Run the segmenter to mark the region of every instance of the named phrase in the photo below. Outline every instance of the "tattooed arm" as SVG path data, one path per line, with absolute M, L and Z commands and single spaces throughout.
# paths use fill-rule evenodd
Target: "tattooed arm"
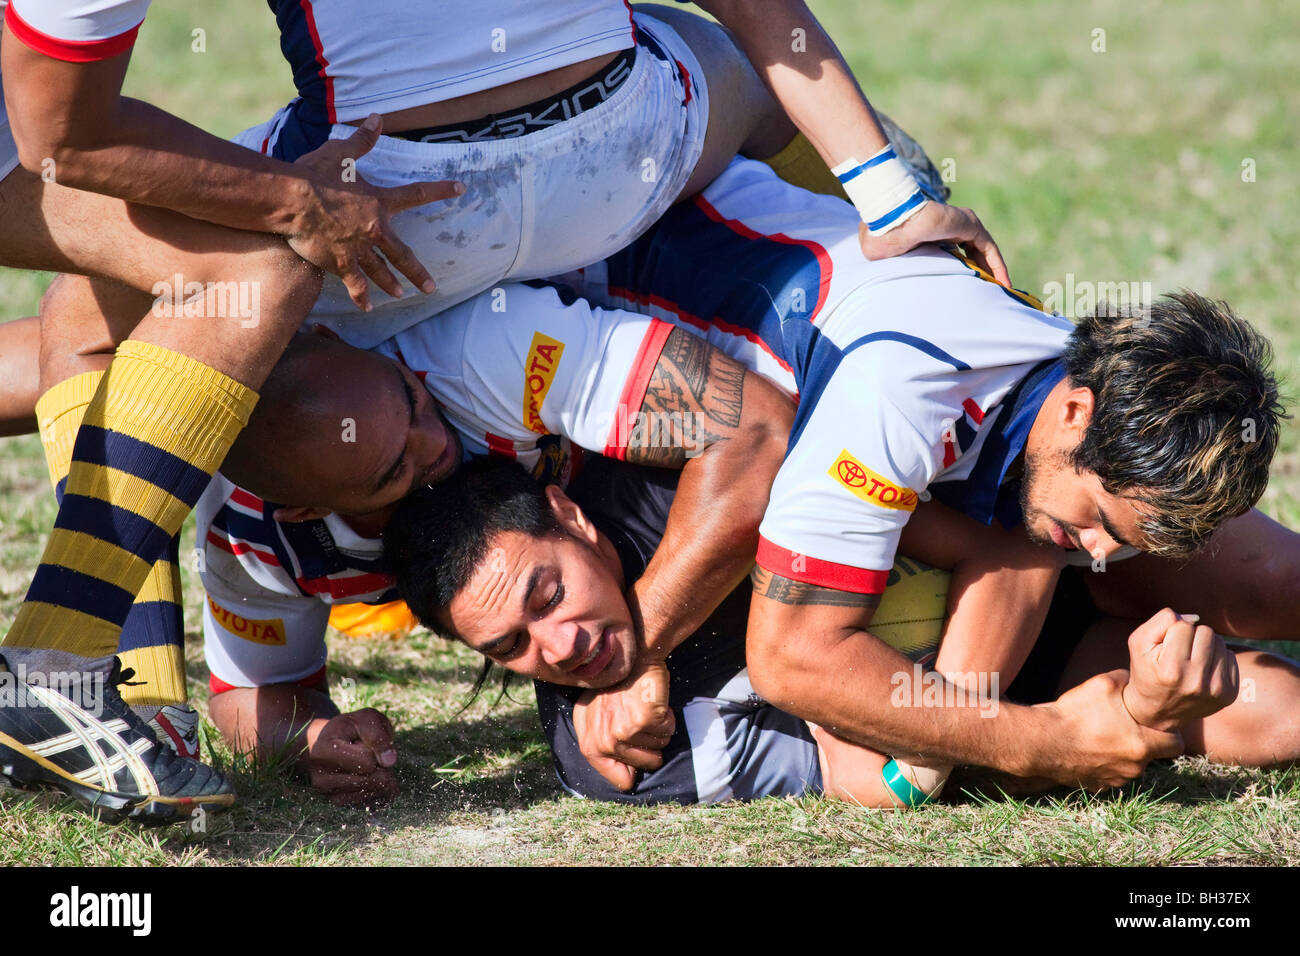
M 648 385 L 644 402 L 627 442 L 626 461 L 682 470 L 662 541 L 641 577 L 629 591 L 629 605 L 643 640 L 639 659 L 628 679 L 616 687 L 584 695 L 575 706 L 574 721 L 581 752 L 611 784 L 625 791 L 633 787 L 636 770 L 654 770 L 662 764 L 661 752 L 674 731 L 674 718 L 668 702 L 667 654 L 699 628 L 725 596 L 738 585 L 754 562 L 759 528 L 775 475 L 782 462 L 793 417 L 793 403 L 784 393 L 691 333 L 678 329 L 670 333 Z
M 669 335 L 648 386 L 641 412 L 628 440 L 626 461 L 683 470 L 662 541 L 632 593 L 632 612 L 639 615 L 647 653 L 660 660 L 701 625 L 721 601 L 745 578 L 757 550 L 758 532 L 773 481 L 783 459 L 793 418 L 793 403 L 780 390 L 691 333 L 677 328 Z

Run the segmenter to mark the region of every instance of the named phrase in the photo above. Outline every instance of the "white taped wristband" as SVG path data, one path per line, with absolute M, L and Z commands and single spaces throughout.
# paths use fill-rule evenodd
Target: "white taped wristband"
M 888 146 L 864 162 L 852 157 L 832 168 L 831 172 L 837 177 L 872 235 L 881 235 L 898 226 L 916 214 L 928 200 L 921 190 L 912 174 L 897 156 L 892 146 Z

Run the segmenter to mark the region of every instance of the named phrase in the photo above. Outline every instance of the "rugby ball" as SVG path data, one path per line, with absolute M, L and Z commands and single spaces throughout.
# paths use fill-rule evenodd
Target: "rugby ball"
M 921 661 L 937 652 L 945 619 L 950 573 L 934 568 L 913 559 L 899 556 L 890 572 L 886 589 L 868 627 L 869 632 L 915 661 Z

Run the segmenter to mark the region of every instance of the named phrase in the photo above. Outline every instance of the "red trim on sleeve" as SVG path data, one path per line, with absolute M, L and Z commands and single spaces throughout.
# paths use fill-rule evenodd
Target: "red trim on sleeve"
M 774 544 L 760 536 L 756 559 L 757 564 L 772 573 L 807 584 L 860 594 L 884 594 L 890 572 L 857 568 L 815 558 L 790 551 Z
M 324 682 L 326 677 L 326 667 L 322 666 L 318 671 L 307 677 L 292 683 L 296 686 L 307 688 L 316 688 Z M 236 685 L 229 684 L 210 672 L 209 685 L 211 693 L 218 694 L 237 689 L 246 689 Z
M 681 61 L 677 59 L 676 64 L 682 75 L 685 92 L 685 97 L 683 101 L 683 106 L 687 105 L 691 102 L 692 96 L 692 80 L 689 71 Z
M 107 60 L 131 49 L 136 39 L 142 20 L 129 30 L 116 36 L 98 40 L 84 41 L 65 40 L 44 33 L 22 19 L 11 1 L 5 9 L 5 25 L 9 32 L 30 49 L 42 54 L 65 62 L 86 63 Z
M 963 408 L 976 424 L 982 424 L 984 419 L 984 411 L 970 398 L 963 400 Z
M 670 323 L 653 318 L 640 346 L 621 395 L 603 454 L 619 460 L 625 460 L 627 439 L 634 427 L 644 401 L 650 378 L 658 362 L 667 339 L 675 327 Z

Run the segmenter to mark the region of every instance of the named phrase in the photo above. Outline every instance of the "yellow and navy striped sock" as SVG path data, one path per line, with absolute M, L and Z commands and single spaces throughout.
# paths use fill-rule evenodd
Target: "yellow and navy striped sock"
M 155 563 L 126 620 L 116 649 L 124 665 L 136 670 L 136 678 L 122 689 L 122 696 L 129 705 L 159 705 L 184 703 L 187 699 L 183 646 L 183 612 L 178 562 L 179 536 L 169 542 L 167 554 Z M 57 497 L 62 500 L 77 430 L 104 374 L 101 370 L 77 375 L 50 388 L 36 403 L 37 418 L 51 479 Z
M 95 658 L 113 653 L 136 596 L 147 581 L 154 562 L 162 556 L 248 418 L 258 397 L 254 391 L 190 357 L 147 343 L 125 341 L 99 384 L 77 433 L 56 524 L 23 604 L 2 646 L 42 649 Z
M 778 153 L 760 161 L 770 166 L 777 175 L 786 182 L 813 192 L 837 197 L 849 201 L 847 193 L 808 139 L 800 132 Z

